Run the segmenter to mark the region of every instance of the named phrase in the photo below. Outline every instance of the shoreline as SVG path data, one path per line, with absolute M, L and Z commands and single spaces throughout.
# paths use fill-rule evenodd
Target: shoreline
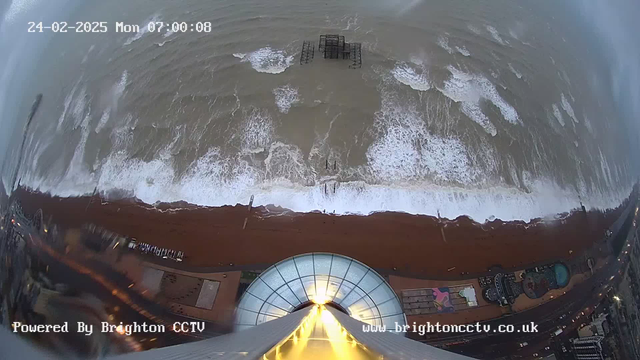
M 184 266 L 195 268 L 228 267 L 247 267 L 275 263 L 287 257 L 303 253 L 323 251 L 344 254 L 388 273 L 443 279 L 460 279 L 462 273 L 477 274 L 486 272 L 490 266 L 500 265 L 505 269 L 516 268 L 551 260 L 572 259 L 604 238 L 605 231 L 622 213 L 629 202 L 630 196 L 617 209 L 606 211 L 573 212 L 557 220 L 538 219 L 532 222 L 495 220 L 480 224 L 463 215 L 450 221 L 430 216 L 387 212 L 368 215 L 334 215 L 319 213 L 296 213 L 277 207 L 255 207 L 249 212 L 247 205 L 226 206 L 211 208 L 184 203 L 160 204 L 153 206 L 134 200 L 105 201 L 97 196 L 91 197 L 59 198 L 21 188 L 13 195 L 21 201 L 26 213 L 33 213 L 41 207 L 46 218 L 51 214 L 54 222 L 69 228 L 92 222 L 118 233 L 153 245 L 183 251 L 185 255 Z
M 350 215 L 367 216 L 378 213 L 403 213 L 421 216 L 431 216 L 452 219 L 464 216 L 482 224 L 494 220 L 531 222 L 543 218 L 553 218 L 556 214 L 570 213 L 584 206 L 589 210 L 606 211 L 617 207 L 633 189 L 632 184 L 606 191 L 595 191 L 583 196 L 569 188 L 563 188 L 550 181 L 536 180 L 525 189 L 499 186 L 475 189 L 455 188 L 431 184 L 425 188 L 368 185 L 359 181 L 337 182 L 330 180 L 317 186 L 308 186 L 282 189 L 277 187 L 268 191 L 261 189 L 252 189 L 239 194 L 236 188 L 221 192 L 214 189 L 227 187 L 219 184 L 213 187 L 192 188 L 192 180 L 169 186 L 163 191 L 150 189 L 140 192 L 113 184 L 102 184 L 98 193 L 102 198 L 125 199 L 144 203 L 152 207 L 164 206 L 175 207 L 177 203 L 189 207 L 219 208 L 227 206 L 246 205 L 255 197 L 254 206 L 279 207 L 298 213 L 324 212 L 339 215 Z M 27 180 L 21 187 L 59 197 L 87 197 L 96 195 L 96 186 L 85 184 L 73 192 L 68 189 L 67 180 L 62 179 L 58 185 L 39 183 L 32 188 Z M 200 183 L 207 183 L 204 178 Z

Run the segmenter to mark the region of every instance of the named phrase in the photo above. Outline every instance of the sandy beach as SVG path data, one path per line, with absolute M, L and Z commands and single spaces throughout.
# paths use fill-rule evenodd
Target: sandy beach
M 596 211 L 568 213 L 562 220 L 544 221 L 539 219 L 528 223 L 495 221 L 479 224 L 465 217 L 460 217 L 452 221 L 426 216 L 418 216 L 400 213 L 378 213 L 367 216 L 340 216 L 318 213 L 299 214 L 272 208 L 258 207 L 249 212 L 247 206 L 228 206 L 216 208 L 197 207 L 186 204 L 161 204 L 155 207 L 133 200 L 105 201 L 98 198 L 83 197 L 61 198 L 19 189 L 16 194 L 27 214 L 42 208 L 46 217 L 52 214 L 54 222 L 66 227 L 77 227 L 84 223 L 92 222 L 116 232 L 154 245 L 184 251 L 186 267 L 253 266 L 259 268 L 268 266 L 287 257 L 308 252 L 323 251 L 343 254 L 357 259 L 381 271 L 434 279 L 449 279 L 460 278 L 462 273 L 478 274 L 486 271 L 490 266 L 500 265 L 506 269 L 552 260 L 571 259 L 603 238 L 605 231 L 620 215 L 625 206 L 605 212 Z M 245 217 L 248 224 L 243 231 Z

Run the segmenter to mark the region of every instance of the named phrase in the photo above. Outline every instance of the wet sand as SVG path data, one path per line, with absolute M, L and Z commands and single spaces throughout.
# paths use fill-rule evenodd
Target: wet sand
M 42 207 L 46 218 L 52 214 L 53 221 L 66 227 L 77 227 L 84 223 L 92 222 L 116 232 L 155 245 L 185 251 L 184 267 L 214 267 L 225 266 L 262 268 L 293 255 L 310 252 L 330 252 L 343 254 L 359 260 L 381 271 L 432 279 L 453 279 L 461 277 L 461 272 L 469 272 L 468 277 L 485 272 L 490 266 L 500 264 L 506 269 L 552 260 L 570 259 L 577 256 L 603 238 L 605 230 L 619 217 L 628 202 L 614 210 L 606 211 L 574 212 L 562 220 L 548 221 L 536 220 L 529 223 L 495 221 L 479 224 L 466 217 L 460 217 L 452 221 L 401 213 L 378 213 L 367 216 L 336 216 L 319 213 L 291 213 L 278 208 L 253 208 L 250 215 L 246 206 L 228 206 L 217 208 L 198 207 L 187 204 L 161 204 L 155 207 L 133 200 L 122 200 L 107 202 L 96 197 L 60 198 L 19 189 L 15 194 L 21 201 L 26 213 L 32 213 Z M 243 231 L 243 223 L 248 216 L 248 223 Z M 442 236 L 442 227 L 446 240 Z

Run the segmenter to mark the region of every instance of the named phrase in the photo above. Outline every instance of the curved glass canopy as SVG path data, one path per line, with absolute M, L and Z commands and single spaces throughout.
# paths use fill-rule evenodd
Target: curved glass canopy
M 384 279 L 371 268 L 356 260 L 345 256 L 327 253 L 312 253 L 291 257 L 273 265 L 252 282 L 240 300 L 235 317 L 236 330 L 241 330 L 282 317 L 309 303 L 334 304 L 348 313 L 351 317 L 372 325 L 380 326 L 385 325 L 388 331 L 394 331 L 396 323 L 406 325 L 406 319 L 399 301 L 395 293 Z

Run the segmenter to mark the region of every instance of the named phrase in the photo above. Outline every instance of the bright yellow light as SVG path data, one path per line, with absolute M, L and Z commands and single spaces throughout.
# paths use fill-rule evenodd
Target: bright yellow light
M 326 304 L 329 300 L 325 293 L 323 292 L 319 292 L 314 296 L 312 301 L 316 304 L 318 305 L 322 305 Z
M 334 322 L 335 320 L 335 319 L 331 313 L 327 310 L 323 308 L 321 312 L 321 318 L 322 322 L 326 324 L 330 324 Z
M 282 360 L 295 359 L 315 360 L 340 359 L 356 359 L 360 360 L 381 359 L 380 355 L 368 350 L 347 332 L 333 314 L 322 305 L 315 305 L 313 309 L 303 321 L 299 328 L 264 355 L 262 359 Z

